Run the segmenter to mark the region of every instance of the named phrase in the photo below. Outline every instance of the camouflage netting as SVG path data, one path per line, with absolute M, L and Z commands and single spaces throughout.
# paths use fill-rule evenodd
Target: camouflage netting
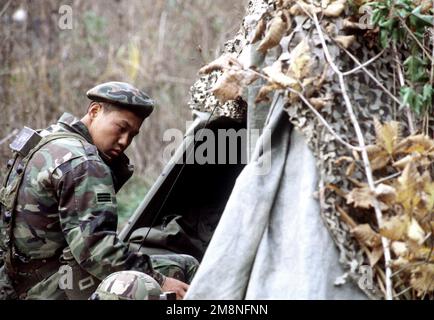
M 268 73 L 263 68 L 268 66 L 277 67 L 286 75 L 290 74 L 300 82 L 292 87 L 300 90 L 326 121 L 336 134 L 351 145 L 358 147 L 359 143 L 344 100 L 338 77 L 326 60 L 318 31 L 310 15 L 315 12 L 318 16 L 332 60 L 343 73 L 360 65 L 355 60 L 363 63 L 376 56 L 380 51 L 375 30 L 363 27 L 359 22 L 358 7 L 346 1 L 313 1 L 316 9 L 306 4 L 302 9 L 298 1 L 251 0 L 241 29 L 235 38 L 227 43 L 225 53 L 231 53 L 247 68 L 265 72 L 272 79 L 271 69 Z M 282 95 L 286 100 L 285 106 L 291 123 L 302 131 L 316 158 L 321 181 L 318 190 L 318 196 L 321 206 L 321 214 L 335 243 L 340 251 L 340 261 L 349 272 L 344 276 L 357 281 L 359 277 L 356 271 L 362 264 L 374 266 L 375 287 L 365 293 L 372 297 L 385 297 L 384 259 L 381 245 L 368 246 L 354 239 L 354 229 L 356 225 L 368 224 L 375 230 L 379 230 L 372 207 L 351 205 L 351 189 L 366 187 L 366 174 L 360 152 L 351 150 L 336 139 L 313 112 L 293 93 L 277 85 L 267 91 Z M 399 122 L 399 136 L 406 137 L 411 134 L 408 123 L 412 121 L 415 128 L 424 128 L 423 132 L 431 136 L 434 131 L 430 116 L 422 123 L 399 105 L 399 72 L 395 58 L 404 60 L 406 52 L 397 53 L 389 46 L 372 62 L 362 69 L 345 77 L 345 84 L 347 92 L 367 145 L 376 143 L 381 126 L 374 118 L 382 123 Z M 213 71 L 198 80 L 192 88 L 191 108 L 210 112 L 216 107 L 216 113 L 239 119 L 245 117 L 246 103 L 238 104 L 241 99 L 247 100 L 244 92 L 238 100 L 229 100 L 222 105 L 211 92 L 222 71 Z M 400 298 L 414 298 L 433 291 L 430 276 L 434 273 L 431 269 L 425 273 L 416 268 L 405 276 L 397 275 L 393 277 L 394 293 L 405 292 Z M 280 34 L 276 36 L 279 45 L 264 49 L 265 38 L 272 28 Z M 260 57 L 246 59 L 242 51 L 251 45 Z M 374 175 L 375 179 L 390 175 L 387 168 L 371 163 L 375 169 L 383 169 L 382 175 Z M 252 39 L 260 33 L 260 23 L 264 24 L 261 37 L 252 46 Z M 383 212 L 385 218 L 394 215 L 387 208 Z M 411 280 L 413 292 L 406 290 Z M 256 101 L 268 99 L 265 94 Z M 426 261 L 432 259 L 430 251 Z M 428 247 L 429 233 L 425 239 Z M 380 87 L 378 81 L 385 87 Z M 299 64 L 294 66 L 297 59 Z

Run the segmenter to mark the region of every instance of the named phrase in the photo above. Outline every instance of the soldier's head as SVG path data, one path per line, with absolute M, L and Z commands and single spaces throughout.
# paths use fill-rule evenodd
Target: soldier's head
M 138 134 L 144 119 L 150 115 L 154 107 L 154 102 L 145 93 L 126 83 L 118 82 L 109 82 L 98 85 L 87 92 L 88 98 L 92 100 L 88 107 L 87 114 L 83 117 L 82 121 L 87 127 L 97 149 L 110 159 L 113 159 L 120 155 L 129 145 L 134 137 Z

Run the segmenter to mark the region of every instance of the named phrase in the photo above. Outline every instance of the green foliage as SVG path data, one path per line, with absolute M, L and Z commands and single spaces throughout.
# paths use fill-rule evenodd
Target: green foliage
M 426 52 L 432 52 L 432 38 L 430 44 L 431 48 L 425 47 L 425 52 L 420 46 L 426 46 L 426 42 L 424 38 L 428 29 L 433 27 L 433 9 L 422 11 L 422 4 L 418 5 L 412 0 L 385 0 L 370 2 L 368 5 L 372 7 L 372 12 L 371 21 L 374 26 L 378 27 L 380 44 L 384 49 L 391 44 L 397 47 L 398 52 L 407 53 L 403 63 L 406 85 L 400 88 L 400 92 L 403 105 L 409 104 L 412 110 L 419 115 L 430 110 L 432 103 L 433 88 L 432 83 L 433 79 L 430 79 L 429 74 L 431 62 L 427 56 Z
M 90 43 L 94 43 L 101 44 L 105 43 L 108 39 L 105 37 L 104 30 L 106 29 L 107 23 L 106 19 L 102 16 L 98 16 L 94 11 L 87 11 L 84 15 L 83 20 L 87 37 L 87 41 Z
M 145 181 L 145 179 L 138 176 L 133 176 L 117 194 L 118 212 L 118 226 L 121 228 L 131 216 L 137 208 L 145 196 L 149 189 L 149 183 Z

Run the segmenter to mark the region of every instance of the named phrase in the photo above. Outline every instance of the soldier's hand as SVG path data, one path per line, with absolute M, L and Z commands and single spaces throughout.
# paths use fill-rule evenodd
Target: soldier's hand
M 177 300 L 182 300 L 185 295 L 185 294 L 189 287 L 189 285 L 183 282 L 173 278 L 167 277 L 166 276 L 165 282 L 164 282 L 162 287 L 162 291 L 165 292 L 171 291 L 176 293 L 176 296 Z

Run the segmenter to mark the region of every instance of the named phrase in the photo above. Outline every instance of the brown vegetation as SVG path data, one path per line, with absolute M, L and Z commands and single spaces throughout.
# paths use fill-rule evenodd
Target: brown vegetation
M 16 129 L 21 129 L 24 125 L 34 128 L 42 128 L 53 122 L 65 111 L 81 116 L 89 103 L 85 95 L 86 90 L 98 83 L 113 80 L 130 82 L 148 92 L 158 103 L 156 111 L 145 124 L 137 141 L 131 145 L 128 152 L 141 175 L 155 180 L 163 165 L 162 152 L 164 145 L 162 139 L 164 130 L 171 128 L 185 129 L 185 121 L 191 118 L 187 105 L 190 87 L 193 83 L 198 69 L 206 62 L 212 60 L 220 54 L 224 41 L 237 30 L 244 12 L 244 1 L 220 0 L 216 1 L 200 0 L 157 0 L 153 1 L 131 0 L 60 1 L 52 0 L 36 1 L 14 0 L 0 0 L 0 162 L 4 164 L 10 155 L 7 145 L 11 142 L 3 139 Z M 61 30 L 58 25 L 60 5 L 70 5 L 72 9 L 73 30 Z M 21 8 L 21 17 L 16 15 Z

